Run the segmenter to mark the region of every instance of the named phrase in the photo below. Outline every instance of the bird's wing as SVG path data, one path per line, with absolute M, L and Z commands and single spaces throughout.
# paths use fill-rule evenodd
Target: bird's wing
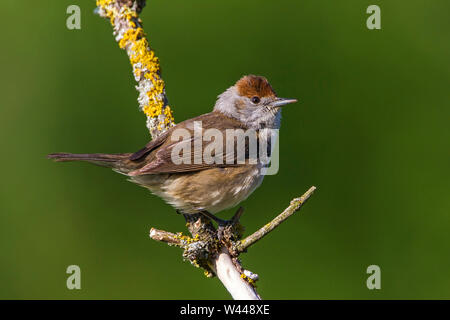
M 227 148 L 227 135 L 223 134 L 220 138 L 222 138 L 222 150 L 213 147 L 211 143 L 215 141 L 214 133 L 219 133 L 208 129 L 217 129 L 223 133 L 225 129 L 242 129 L 245 133 L 245 128 L 236 120 L 225 116 L 216 112 L 212 112 L 207 114 L 191 119 L 185 121 L 170 129 L 155 140 L 151 142 L 145 147 L 131 156 L 130 160 L 143 162 L 140 168 L 128 173 L 132 176 L 151 174 L 187 172 L 203 170 L 216 167 L 226 167 L 243 165 L 242 160 L 249 159 L 252 154 L 249 153 L 249 145 L 252 139 L 244 139 L 244 149 L 243 154 L 237 152 L 238 144 L 233 142 L 232 148 Z M 201 134 L 195 134 L 195 127 L 201 125 L 202 129 Z M 241 155 L 240 162 L 238 162 L 238 155 Z M 255 138 L 257 142 L 257 135 L 255 131 Z M 208 160 L 204 155 L 210 156 Z M 208 132 L 210 133 L 208 141 Z
M 167 139 L 170 133 L 170 129 L 161 134 L 157 137 L 145 145 L 145 147 L 134 153 L 130 156 L 129 160 L 136 161 L 141 160 L 146 156 L 152 151 L 162 145 Z

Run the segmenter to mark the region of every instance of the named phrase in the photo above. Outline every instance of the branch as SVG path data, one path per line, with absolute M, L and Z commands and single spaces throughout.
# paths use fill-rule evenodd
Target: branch
M 150 232 L 150 238 L 163 242 L 183 248 L 184 250 L 183 256 L 185 260 L 189 260 L 194 266 L 205 269 L 205 276 L 212 277 L 216 275 L 234 299 L 245 300 L 261 300 L 260 296 L 257 293 L 253 282 L 257 280 L 257 275 L 243 269 L 238 259 L 230 253 L 228 248 L 232 248 L 234 244 L 233 239 L 240 232 L 235 229 L 240 224 L 238 220 L 244 209 L 240 208 L 232 219 L 236 222 L 223 230 L 219 231 L 215 229 L 210 220 L 199 214 L 189 215 L 185 215 L 187 226 L 193 238 L 178 233 L 176 234 L 165 231 L 152 228 Z
M 183 240 L 179 234 L 176 234 L 162 230 L 154 229 L 156 228 L 151 228 L 149 236 L 153 239 L 158 241 L 165 242 L 170 245 L 175 245 L 179 247 L 184 248 L 186 244 L 182 242 L 184 241 Z
M 102 17 L 109 19 L 114 31 L 115 40 L 119 43 L 120 48 L 126 50 L 133 69 L 133 74 L 138 84 L 136 88 L 140 94 L 138 99 L 140 110 L 146 114 L 147 118 L 147 126 L 153 138 L 154 138 L 175 124 L 165 91 L 165 84 L 161 77 L 161 70 L 159 61 L 154 52 L 150 47 L 143 29 L 141 20 L 139 14 L 145 5 L 145 0 L 97 0 L 97 13 Z
M 197 214 L 193 215 L 185 215 L 187 226 L 193 238 L 185 236 L 180 233 L 176 234 L 152 228 L 150 232 L 150 238 L 159 241 L 164 242 L 170 245 L 175 245 L 184 249 L 183 257 L 197 267 L 203 268 L 207 277 L 212 277 L 216 275 L 234 299 L 256 300 L 260 300 L 261 298 L 256 291 L 255 282 L 259 277 L 255 274 L 247 270 L 244 270 L 239 259 L 240 254 L 246 251 L 250 246 L 254 244 L 277 227 L 288 218 L 300 209 L 317 188 L 313 186 L 304 194 L 301 197 L 293 199 L 290 204 L 284 211 L 263 227 L 243 240 L 241 240 L 243 228 L 240 224 L 239 219 L 243 211 L 241 207 L 231 220 L 232 222 L 228 227 L 223 230 L 216 230 L 213 226 L 211 222 L 202 215 Z
M 238 244 L 236 249 L 240 252 L 244 252 L 252 245 L 261 239 L 265 236 L 272 231 L 293 214 L 299 210 L 302 206 L 310 197 L 317 188 L 313 186 L 303 195 L 299 198 L 293 199 L 288 207 L 280 214 L 270 222 L 265 225 L 257 231 L 252 234 L 244 239 Z
M 246 281 L 242 275 L 246 276 L 245 273 L 241 273 L 233 262 L 233 259 L 230 254 L 226 248 L 222 247 L 221 252 L 219 253 L 214 261 L 214 265 L 213 269 L 215 273 L 219 279 L 231 295 L 234 300 L 261 300 L 261 298 L 257 292 L 254 286 L 250 282 Z

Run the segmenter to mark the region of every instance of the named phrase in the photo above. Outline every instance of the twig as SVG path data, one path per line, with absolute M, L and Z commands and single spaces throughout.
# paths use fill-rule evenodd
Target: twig
M 151 228 L 149 236 L 154 240 L 164 242 L 169 244 L 170 245 L 175 245 L 179 247 L 184 248 L 185 246 L 182 239 L 181 239 L 179 235 L 169 232 L 163 230 L 159 230 L 154 228 Z
M 270 222 L 251 235 L 240 241 L 236 248 L 239 252 L 243 252 L 247 249 L 252 245 L 261 239 L 277 227 L 288 218 L 293 214 L 298 211 L 301 207 L 310 197 L 317 188 L 313 186 L 304 194 L 300 198 L 296 198 L 292 200 L 289 206 L 280 214 Z

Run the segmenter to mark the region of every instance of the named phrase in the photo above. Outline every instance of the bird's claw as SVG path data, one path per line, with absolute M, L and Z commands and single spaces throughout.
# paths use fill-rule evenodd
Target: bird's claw
M 218 225 L 217 231 L 217 235 L 220 242 L 223 239 L 225 230 L 230 227 L 232 227 L 239 223 L 239 220 L 244 210 L 243 207 L 240 207 L 233 216 L 230 220 L 224 220 L 219 218 L 207 211 L 203 211 L 200 213 L 219 224 Z

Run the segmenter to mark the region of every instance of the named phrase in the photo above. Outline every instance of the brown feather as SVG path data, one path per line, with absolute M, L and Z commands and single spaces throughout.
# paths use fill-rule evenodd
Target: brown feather
M 252 97 L 257 96 L 261 98 L 264 97 L 275 97 L 276 93 L 275 92 L 265 77 L 252 75 L 247 75 L 240 79 L 236 84 L 237 89 L 239 94 L 242 96 Z
M 203 155 L 195 152 L 202 152 L 210 142 L 202 139 L 202 149 L 197 151 L 194 147 L 194 121 L 202 121 L 203 134 L 208 129 L 217 129 L 224 133 L 226 129 L 239 129 L 246 130 L 242 123 L 233 118 L 225 116 L 218 112 L 212 112 L 192 119 L 187 120 L 168 130 L 163 139 L 163 142 L 159 141 L 154 144 L 150 143 L 143 149 L 132 155 L 129 159 L 132 161 L 140 161 L 136 170 L 129 172 L 130 176 L 165 173 L 169 173 L 190 172 L 220 167 L 234 167 L 242 165 L 237 163 L 237 146 L 235 143 L 232 155 L 226 147 L 226 135 L 223 133 L 223 150 L 222 154 L 216 155 L 212 155 L 222 159 L 221 163 L 215 163 L 209 164 L 204 161 Z M 175 164 L 172 159 L 172 151 L 175 146 L 184 140 L 172 141 L 172 135 L 176 129 L 183 129 L 187 130 L 192 138 L 191 143 L 190 153 L 182 155 L 183 162 L 180 164 Z M 249 151 L 248 139 L 245 139 L 246 159 L 249 159 Z M 196 156 L 201 159 L 201 163 L 195 163 Z M 232 159 L 231 163 L 227 163 L 227 159 Z M 145 157 L 141 156 L 145 153 Z M 155 147 L 156 143 L 159 146 Z

